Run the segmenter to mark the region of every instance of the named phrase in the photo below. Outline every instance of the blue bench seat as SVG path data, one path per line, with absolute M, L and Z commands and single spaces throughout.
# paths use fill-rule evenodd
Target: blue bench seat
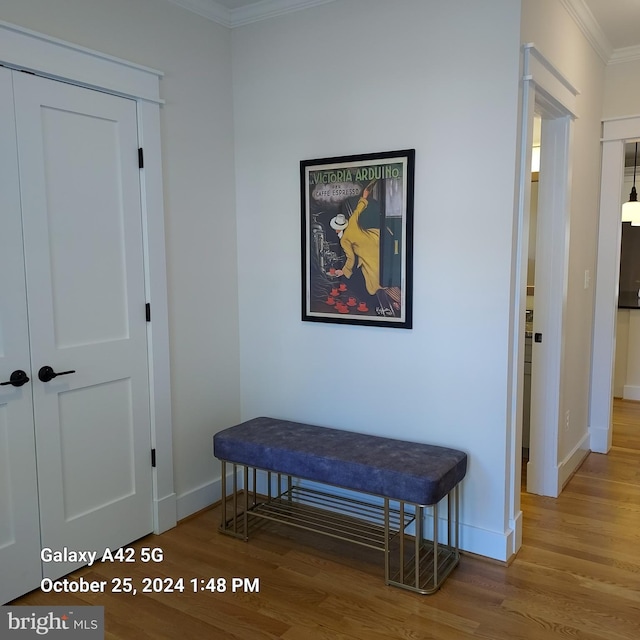
M 467 467 L 467 455 L 461 451 L 443 447 L 404 441 L 265 417 L 259 417 L 221 431 L 214 436 L 214 455 L 220 459 L 354 490 L 422 505 L 434 505 L 449 493 L 465 476 Z

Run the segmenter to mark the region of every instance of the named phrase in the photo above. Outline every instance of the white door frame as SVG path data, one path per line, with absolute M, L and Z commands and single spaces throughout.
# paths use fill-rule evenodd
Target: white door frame
M 532 364 L 530 455 L 527 470 L 527 492 L 556 497 L 560 493 L 563 481 L 559 456 L 559 439 L 563 400 L 563 376 L 569 242 L 570 180 L 569 153 L 571 138 L 571 117 L 549 105 L 536 101 L 536 111 L 542 118 L 541 163 L 538 199 L 538 222 L 536 239 L 535 306 L 533 323 Z M 535 342 L 538 335 L 542 337 L 542 343 Z
M 580 92 L 530 43 L 523 46 L 522 72 L 522 87 L 516 213 L 514 240 L 512 331 L 509 449 L 510 458 L 508 483 L 509 503 L 510 554 L 516 553 L 522 542 L 522 513 L 520 508 L 526 292 L 531 188 L 531 151 L 533 143 L 533 122 L 535 113 L 543 118 L 543 131 L 539 204 L 538 226 L 537 257 L 542 250 L 546 255 L 544 260 L 548 273 L 543 286 L 537 285 L 536 300 L 540 294 L 540 310 L 537 299 L 534 315 L 534 331 L 542 334 L 543 342 L 535 354 L 532 375 L 532 404 L 537 403 L 541 409 L 540 418 L 545 428 L 539 428 L 532 422 L 530 449 L 531 461 L 528 471 L 528 490 L 547 495 L 557 495 L 561 486 L 558 453 L 559 424 L 562 398 L 561 390 L 569 235 L 570 189 L 570 150 L 572 123 L 576 116 L 576 97 Z
M 640 115 L 603 121 L 602 165 L 595 300 L 589 417 L 590 446 L 593 452 L 607 453 L 611 447 L 615 351 L 621 240 L 621 190 L 624 179 L 624 151 L 626 141 L 640 138 Z
M 161 72 L 97 52 L 4 22 L 0 22 L 0 64 L 11 68 L 32 72 L 45 77 L 103 91 L 136 100 L 137 108 L 139 144 L 144 150 L 144 168 L 141 172 L 141 182 L 147 302 L 151 304 L 152 320 L 148 325 L 148 343 L 150 388 L 151 442 L 156 451 L 156 466 L 153 470 L 154 532 L 160 533 L 176 525 L 176 496 L 174 491 L 170 386 L 168 317 L 163 198 L 160 145 L 160 107 L 163 102 L 160 98 L 159 87 Z

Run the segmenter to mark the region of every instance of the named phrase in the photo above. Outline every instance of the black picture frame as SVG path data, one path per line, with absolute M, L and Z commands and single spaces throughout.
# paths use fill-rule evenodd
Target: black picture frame
M 302 320 L 306 321 L 412 329 L 413 242 L 413 222 L 415 149 L 401 150 L 300 161 L 301 200 L 302 288 Z

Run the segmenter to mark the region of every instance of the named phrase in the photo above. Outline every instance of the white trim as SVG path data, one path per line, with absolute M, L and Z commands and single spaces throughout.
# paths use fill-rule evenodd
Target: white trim
M 624 154 L 625 140 L 640 137 L 640 116 L 608 120 L 603 123 L 600 202 L 595 290 L 590 392 L 589 423 L 590 445 L 593 452 L 606 453 L 611 449 L 615 351 L 618 297 L 621 231 L 621 186 L 624 180 Z
M 177 519 L 180 520 L 189 516 L 212 505 L 221 499 L 221 480 L 219 477 L 217 480 L 211 481 L 178 496 L 176 502 Z M 228 474 L 228 485 L 229 487 L 234 475 Z
M 166 269 L 164 217 L 161 164 L 160 110 L 157 104 L 140 100 L 138 104 L 138 126 L 139 144 L 144 150 L 144 168 L 141 172 L 141 185 L 143 216 L 143 235 L 145 254 L 145 281 L 148 300 L 151 306 L 151 321 L 148 325 L 148 344 L 151 399 L 152 445 L 156 450 L 156 467 L 154 471 L 154 493 L 157 501 L 164 501 L 173 498 L 173 527 L 176 522 L 173 465 L 173 447 L 167 287 Z M 160 520 L 156 518 L 156 534 L 167 529 L 160 525 Z M 165 518 L 163 522 L 171 521 Z
M 640 115 L 634 115 L 632 116 L 620 117 L 603 120 L 603 133 L 602 142 L 634 140 L 640 138 L 640 129 L 637 122 L 640 120 Z M 624 146 L 622 149 L 624 157 Z
M 596 427 L 592 426 L 589 430 L 589 443 L 591 451 L 593 452 L 606 454 L 611 447 L 611 430 L 608 426 L 602 427 Z
M 625 47 L 614 49 L 598 22 L 584 0 L 560 0 L 560 1 L 594 50 L 606 65 L 635 61 L 640 60 L 640 45 Z
M 523 79 L 534 83 L 537 89 L 552 97 L 557 102 L 573 117 L 577 117 L 576 99 L 580 92 L 536 47 L 534 43 L 528 43 L 523 46 L 524 58 Z
M 62 80 L 80 86 L 97 89 L 121 96 L 158 103 L 162 102 L 159 96 L 159 79 L 163 74 L 159 71 L 126 61 L 14 25 L 0 21 L 0 64 L 16 69 L 29 71 L 56 80 Z
M 559 493 L 580 466 L 590 451 L 590 436 L 588 432 L 558 466 Z
M 523 513 L 520 509 L 517 513 L 514 519 L 510 520 L 510 528 L 509 533 L 507 536 L 507 560 L 516 554 L 522 545 L 523 535 Z
M 216 479 L 179 495 L 177 498 L 176 506 L 178 521 L 209 507 L 221 500 L 222 494 L 221 476 Z M 228 470 L 227 475 L 227 492 L 230 494 L 233 481 L 233 464 L 227 466 Z M 243 474 L 240 466 L 236 472 L 238 488 L 243 488 Z M 262 480 L 259 484 L 259 491 L 266 495 L 267 491 L 266 484 L 266 480 Z
M 231 10 L 231 27 L 237 27 L 267 19 L 329 3 L 336 0 L 263 0 L 246 6 Z
M 636 118 L 640 118 L 640 114 L 630 114 L 632 115 L 620 116 L 616 116 L 602 119 L 603 126 L 609 127 L 608 123 L 618 121 L 631 121 Z M 606 138 L 610 140 L 610 135 Z M 604 140 L 604 136 L 601 140 Z
M 510 408 L 508 496 L 508 516 L 512 530 L 507 539 L 512 554 L 519 548 L 522 539 L 520 507 L 520 467 L 521 461 L 524 353 L 524 324 L 530 211 L 530 169 L 534 111 L 543 117 L 542 165 L 548 178 L 539 193 L 539 211 L 546 210 L 545 216 L 538 214 L 537 265 L 539 258 L 541 267 L 536 269 L 536 279 L 541 277 L 546 285 L 536 290 L 535 331 L 543 334 L 543 345 L 539 345 L 535 355 L 539 363 L 532 375 L 532 426 L 545 425 L 536 429 L 532 428 L 527 480 L 529 492 L 557 496 L 559 480 L 558 458 L 560 417 L 562 402 L 562 377 L 568 260 L 572 122 L 576 116 L 576 97 L 579 91 L 530 43 L 523 46 L 521 114 L 515 214 L 513 241 L 511 343 L 509 404 Z
M 172 3 L 228 28 L 232 27 L 231 11 L 214 0 L 168 0 Z
M 235 28 L 248 24 L 302 10 L 329 3 L 336 0 L 260 0 L 251 4 L 233 9 L 228 9 L 214 0 L 168 0 L 171 2 L 228 28 Z
M 509 378 L 511 382 L 507 396 L 509 424 L 508 430 L 506 475 L 508 515 L 510 526 L 522 527 L 522 519 L 517 516 L 521 511 L 520 498 L 521 494 L 522 432 L 524 393 L 524 371 L 526 291 L 529 237 L 529 204 L 531 197 L 531 150 L 533 143 L 533 123 L 535 103 L 535 86 L 530 82 L 523 82 L 521 99 L 520 132 L 516 172 L 515 208 L 513 237 L 511 296 L 513 301 L 510 320 L 510 333 L 511 355 L 509 359 Z M 522 529 L 515 529 L 514 544 L 522 540 Z M 519 547 L 515 547 L 510 555 L 516 552 Z M 524 68 L 524 56 L 522 63 Z
M 142 205 L 145 258 L 145 280 L 148 298 L 152 309 L 152 322 L 148 324 L 151 430 L 152 446 L 156 448 L 156 467 L 153 471 L 153 494 L 154 532 L 159 533 L 176 525 L 176 509 L 173 485 L 173 464 L 170 386 L 167 290 L 164 232 L 163 194 L 160 147 L 160 105 L 159 80 L 161 72 L 125 61 L 10 24 L 0 22 L 0 64 L 14 68 L 31 71 L 45 77 L 134 99 L 137 103 L 139 144 L 143 144 L 145 151 L 145 167 L 141 172 Z
M 560 1 L 592 47 L 605 64 L 607 64 L 615 51 L 589 8 L 583 0 L 560 0 Z
M 558 476 L 559 435 L 563 402 L 563 377 L 568 268 L 569 237 L 571 118 L 568 114 L 561 118 L 554 112 L 543 113 L 541 165 L 545 172 L 545 181 L 540 180 L 536 249 L 536 312 L 534 318 L 534 331 L 542 334 L 542 345 L 534 344 L 532 376 L 530 455 L 527 478 L 527 491 L 534 493 L 556 497 L 561 487 Z
M 509 560 L 515 553 L 514 549 L 518 549 L 516 542 L 519 537 L 517 531 L 510 529 L 503 532 L 488 530 L 462 523 L 460 525 L 460 551 L 467 552 L 505 562 Z M 522 521 L 516 523 L 521 527 Z
M 608 64 L 613 64 L 630 62 L 640 60 L 640 45 L 637 45 L 623 48 L 621 48 L 614 50 Z
M 172 492 L 171 494 L 161 499 L 154 499 L 153 510 L 154 533 L 162 533 L 176 526 L 176 495 Z
M 623 392 L 623 399 L 627 400 L 640 401 L 640 386 L 634 385 L 624 385 Z

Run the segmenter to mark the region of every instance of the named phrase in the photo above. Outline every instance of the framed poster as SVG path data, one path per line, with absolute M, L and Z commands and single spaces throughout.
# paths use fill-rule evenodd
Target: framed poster
M 311 321 L 391 327 L 410 329 L 412 325 L 412 257 L 414 173 L 415 149 L 301 161 L 302 245 L 302 320 Z

